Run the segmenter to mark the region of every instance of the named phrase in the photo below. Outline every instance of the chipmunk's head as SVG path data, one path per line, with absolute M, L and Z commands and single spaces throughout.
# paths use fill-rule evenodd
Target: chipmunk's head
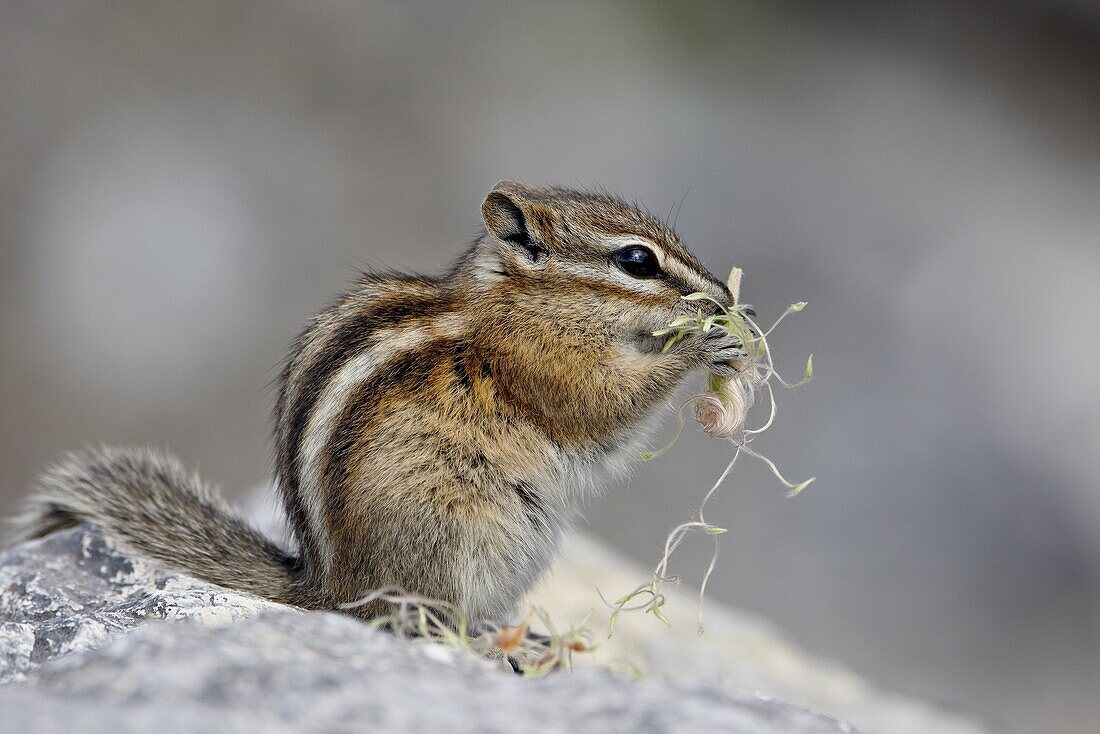
M 686 303 L 681 297 L 701 291 L 726 306 L 733 300 L 727 286 L 702 265 L 667 224 L 650 214 L 609 195 L 558 188 L 538 188 L 503 180 L 488 194 L 481 209 L 487 232 L 471 253 L 469 262 L 476 280 L 496 291 L 536 305 L 550 318 L 567 323 L 587 320 L 627 337 L 636 337 L 648 347 L 660 346 L 649 335 L 679 315 L 714 307 L 705 303 Z

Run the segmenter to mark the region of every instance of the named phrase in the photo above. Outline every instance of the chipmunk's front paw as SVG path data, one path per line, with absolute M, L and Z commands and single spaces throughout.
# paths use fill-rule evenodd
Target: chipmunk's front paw
M 696 360 L 697 365 L 716 375 L 727 376 L 735 374 L 746 359 L 748 355 L 740 339 L 722 329 L 714 328 L 705 333 L 693 335 L 688 346 Z

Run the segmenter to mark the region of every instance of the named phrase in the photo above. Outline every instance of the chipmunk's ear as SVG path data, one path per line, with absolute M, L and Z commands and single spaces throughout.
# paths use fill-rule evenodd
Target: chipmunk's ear
M 547 253 L 545 229 L 549 224 L 551 213 L 532 199 L 530 187 L 511 181 L 500 181 L 487 196 L 482 207 L 483 220 L 489 233 L 502 242 L 520 251 L 533 263 L 539 262 Z

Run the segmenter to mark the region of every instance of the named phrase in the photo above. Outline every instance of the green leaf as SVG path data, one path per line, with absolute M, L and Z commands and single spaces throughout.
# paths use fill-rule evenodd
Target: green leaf
M 816 477 L 811 477 L 792 488 L 787 494 L 788 497 L 794 497 L 798 495 L 804 489 L 816 480 Z
M 616 609 L 610 616 L 608 638 L 609 639 L 611 638 L 615 630 L 617 624 L 618 618 L 621 612 L 621 609 Z
M 655 605 L 650 609 L 656 618 L 663 622 L 667 627 L 672 628 L 671 622 L 660 610 L 660 606 L 664 605 L 664 597 L 660 596 L 661 602 Z

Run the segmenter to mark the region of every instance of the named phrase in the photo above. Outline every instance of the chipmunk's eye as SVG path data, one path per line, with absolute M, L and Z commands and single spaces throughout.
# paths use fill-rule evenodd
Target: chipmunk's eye
M 649 278 L 660 274 L 661 270 L 657 258 L 654 253 L 645 247 L 637 246 L 631 246 L 614 253 L 613 259 L 623 270 L 632 276 L 639 278 Z

